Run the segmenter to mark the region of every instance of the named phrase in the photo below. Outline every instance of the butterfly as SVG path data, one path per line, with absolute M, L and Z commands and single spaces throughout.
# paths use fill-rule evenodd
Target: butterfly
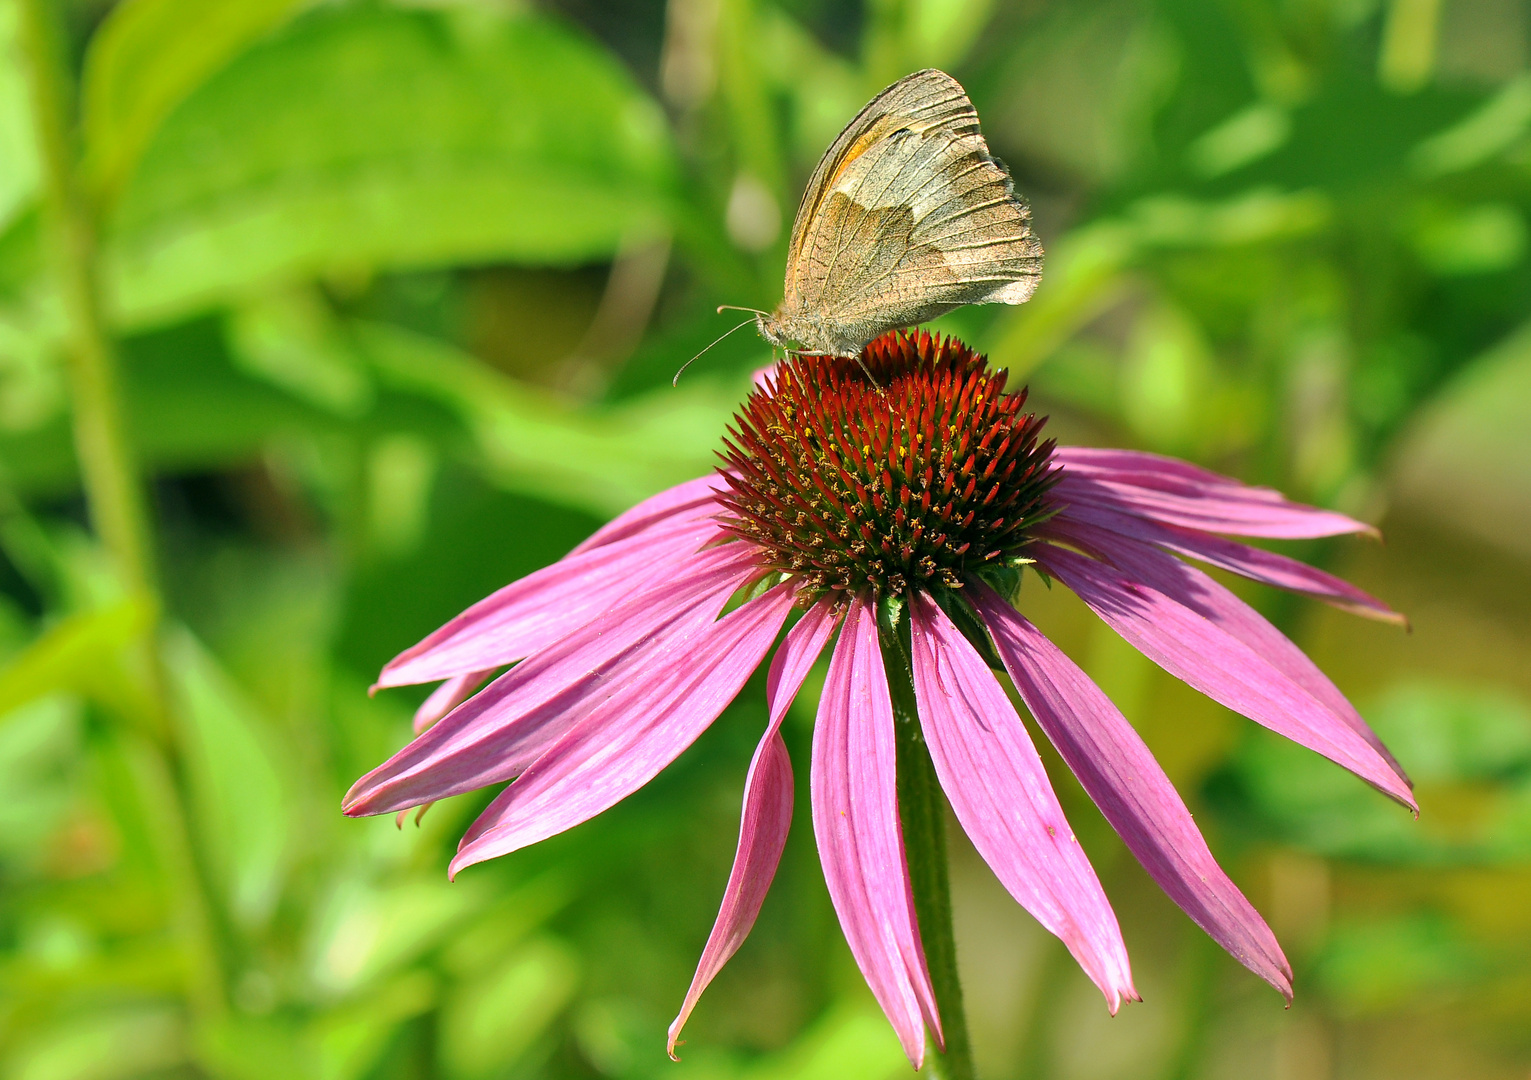
M 904 77 L 878 94 L 835 139 L 812 174 L 792 227 L 782 300 L 773 313 L 756 313 L 758 332 L 773 345 L 810 353 L 854 358 L 867 342 L 887 331 L 920 323 L 966 304 L 1021 304 L 1033 294 L 1040 279 L 1043 250 L 1030 228 L 1031 210 L 1017 194 L 1007 168 L 992 156 L 980 132 L 977 114 L 961 84 L 943 71 L 929 68 Z

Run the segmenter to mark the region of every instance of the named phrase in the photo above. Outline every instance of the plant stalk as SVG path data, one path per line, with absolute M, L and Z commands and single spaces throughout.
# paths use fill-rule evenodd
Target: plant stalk
M 155 641 L 161 607 L 146 491 L 128 431 L 116 347 L 104 316 L 99 279 L 96 215 L 79 182 L 75 82 L 66 62 L 56 0 L 19 0 L 20 42 L 28 76 L 46 206 L 54 276 L 66 318 L 68 338 L 66 352 L 76 454 L 91 522 L 128 595 L 143 599 L 151 613 L 151 625 L 141 645 L 140 665 L 154 714 L 156 742 L 147 745 L 146 768 L 140 770 L 138 791 L 161 828 L 161 857 L 167 877 L 176 882 L 171 919 L 192 953 L 189 995 L 194 1009 L 206 1018 L 225 1011 L 224 977 L 209 877 L 191 842 L 183 759 L 175 739 L 172 704 Z
M 879 617 L 881 646 L 894 710 L 897 745 L 898 798 L 905 851 L 920 935 L 942 1025 L 945 1047 L 930 1046 L 926 1067 L 941 1080 L 976 1080 L 959 975 L 950 897 L 945 802 L 918 719 L 912 679 L 909 619 L 906 615 L 890 628 L 886 619 Z
M 74 86 L 66 68 L 51 0 L 20 0 L 21 41 L 28 64 L 34 119 L 49 220 L 55 276 L 68 326 L 67 368 L 70 383 L 76 450 L 92 523 L 129 591 L 154 598 L 157 592 L 144 493 L 122 410 L 116 350 L 104 323 L 97 272 L 95 221 L 78 183 L 74 114 Z

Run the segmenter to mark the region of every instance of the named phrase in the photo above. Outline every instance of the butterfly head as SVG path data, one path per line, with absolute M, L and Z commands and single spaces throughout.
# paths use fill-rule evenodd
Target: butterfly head
M 785 302 L 770 314 L 757 314 L 756 325 L 761 337 L 772 345 L 791 353 L 848 358 L 859 356 L 866 342 L 888 328 L 879 326 L 868 331 L 867 327 L 832 323 L 804 314 L 796 314 L 786 309 Z
M 789 343 L 792 339 L 787 333 L 778 314 L 774 313 L 769 314 L 757 313 L 755 320 L 757 329 L 762 338 L 774 347 L 787 348 Z

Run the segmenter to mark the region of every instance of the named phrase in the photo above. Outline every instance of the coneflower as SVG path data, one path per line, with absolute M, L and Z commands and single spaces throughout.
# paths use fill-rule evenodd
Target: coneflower
M 637 790 L 685 750 L 733 699 L 795 615 L 767 674 L 769 722 L 747 774 L 739 844 L 717 921 L 670 1036 L 670 1050 L 698 997 L 750 931 L 780 859 L 793 809 L 792 765 L 778 729 L 808 670 L 834 640 L 811 747 L 812 820 L 828 889 L 853 955 L 916 1068 L 923 1061 L 926 1025 L 940 1043 L 943 1029 L 916 912 L 899 803 L 900 743 L 914 740 L 972 842 L 1014 898 L 1064 942 L 1114 1010 L 1136 994 L 1117 919 L 1055 796 L 1036 751 L 994 671 L 1001 667 L 1061 756 L 1152 878 L 1219 944 L 1290 1000 L 1291 970 L 1271 930 L 1214 860 L 1187 808 L 1135 730 L 1099 688 L 1016 609 L 1024 576 L 1039 573 L 1068 587 L 1138 650 L 1200 692 L 1340 764 L 1406 806 L 1415 806 L 1406 776 L 1348 701 L 1297 647 L 1234 594 L 1178 555 L 1385 620 L 1400 617 L 1356 587 L 1302 563 L 1225 537 L 1306 538 L 1369 531 L 1364 524 L 1169 458 L 1129 451 L 1054 447 L 999 373 L 959 341 L 899 332 L 873 341 L 858 360 L 794 356 L 763 377 L 735 419 L 718 472 L 659 494 L 611 522 L 563 559 L 483 600 L 384 667 L 379 687 L 446 680 L 419 712 L 416 739 L 352 787 L 343 804 L 348 815 L 389 813 L 510 780 L 463 837 L 450 871 L 514 851 L 585 821 Z

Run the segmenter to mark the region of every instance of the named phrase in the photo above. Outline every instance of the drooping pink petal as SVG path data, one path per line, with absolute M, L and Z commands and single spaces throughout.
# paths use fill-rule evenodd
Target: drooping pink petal
M 718 511 L 713 500 L 714 493 L 727 488 L 725 483 L 717 474 L 709 474 L 683 483 L 659 493 L 629 509 L 600 528 L 570 552 L 572 556 L 636 535 L 672 518 L 707 518 Z
M 858 597 L 851 604 L 832 656 L 814 731 L 810 786 L 815 836 L 831 899 L 854 958 L 916 1069 L 923 1063 L 924 1017 L 940 1039 L 939 1019 L 917 925 L 897 806 L 894 717 L 873 614 L 866 601 Z
M 1076 521 L 1103 528 L 1127 537 L 1146 541 L 1271 586 L 1316 597 L 1335 606 L 1373 619 L 1406 625 L 1404 617 L 1351 583 L 1295 559 L 1197 530 L 1160 523 L 1141 516 L 1081 503 L 1068 506 L 1052 520 L 1056 523 Z
M 467 831 L 449 868 L 452 875 L 469 865 L 513 851 L 571 828 L 607 809 L 644 785 L 695 741 L 733 699 L 769 649 L 793 603 L 791 585 L 779 585 L 716 622 L 692 630 L 639 670 L 626 674 L 619 689 L 574 726 L 495 799 Z
M 385 666 L 376 683 L 381 688 L 429 681 L 510 663 L 529 655 L 600 614 L 647 584 L 671 574 L 704 544 L 722 535 L 710 519 L 667 521 L 639 534 L 563 559 L 505 587 L 466 610 Z
M 431 693 L 416 711 L 413 721 L 413 730 L 417 735 L 434 724 L 473 694 L 497 669 L 491 668 L 480 671 L 474 671 L 447 679 Z
M 673 1060 L 680 1033 L 703 991 L 743 943 L 752 928 L 775 874 L 790 827 L 793 803 L 793 774 L 786 746 L 780 734 L 781 723 L 804 678 L 831 635 L 838 619 L 833 609 L 825 602 L 813 606 L 789 633 L 773 659 L 767 682 L 770 721 L 752 760 L 746 780 L 738 846 L 720 910 L 679 1013 L 669 1027 L 667 1051 Z
M 1050 526 L 1099 553 L 1136 580 L 1146 584 L 1193 611 L 1238 639 L 1311 695 L 1380 754 L 1400 781 L 1412 789 L 1412 783 L 1395 758 L 1351 703 L 1304 652 L 1251 607 L 1205 573 L 1145 543 L 1075 521 L 1059 522 L 1056 518 Z
M 631 672 L 644 670 L 678 638 L 684 639 L 695 627 L 713 622 L 729 596 L 756 571 L 747 544 L 727 544 L 695 554 L 675 579 L 656 583 L 520 663 L 355 783 L 342 804 L 346 813 L 356 815 L 389 812 L 510 779 L 518 774 L 584 716 L 620 690 Z
M 1049 494 L 1049 502 L 1066 508 L 1078 504 L 1114 509 L 1171 524 L 1216 533 L 1286 539 L 1312 538 L 1359 532 L 1376 532 L 1373 528 L 1339 513 L 1285 501 L 1273 501 L 1263 489 L 1195 483 L 1157 475 L 1132 479 L 1116 476 L 1110 478 L 1065 468 Z
M 1061 580 L 1138 650 L 1178 678 L 1227 707 L 1335 761 L 1405 805 L 1415 806 L 1408 788 L 1374 747 L 1313 695 L 1244 642 L 1195 611 L 1145 583 L 1103 563 L 1050 544 L 1036 544 L 1031 549 L 1043 569 Z
M 921 726 L 939 779 L 963 828 L 1006 889 L 1051 932 L 1060 938 L 1104 995 L 1114 1015 L 1122 999 L 1139 1000 L 1132 983 L 1129 960 L 1116 917 L 1087 858 L 1063 814 L 1040 759 L 1013 706 L 981 658 L 931 597 L 917 592 L 911 605 L 914 684 Z
M 969 594 L 1024 702 L 1091 798 L 1157 884 L 1204 930 L 1233 956 L 1291 1000 L 1291 969 L 1271 930 L 1213 858 L 1188 809 L 1141 738 L 1101 690 L 1068 657 L 992 590 L 976 584 Z
M 1232 477 L 1217 473 L 1183 460 L 1143 451 L 1113 448 L 1057 446 L 1052 461 L 1072 473 L 1085 473 L 1104 479 L 1110 479 L 1152 487 L 1167 482 L 1240 491 L 1245 498 L 1260 499 L 1279 504 L 1287 503 L 1286 496 L 1276 489 L 1249 485 Z

